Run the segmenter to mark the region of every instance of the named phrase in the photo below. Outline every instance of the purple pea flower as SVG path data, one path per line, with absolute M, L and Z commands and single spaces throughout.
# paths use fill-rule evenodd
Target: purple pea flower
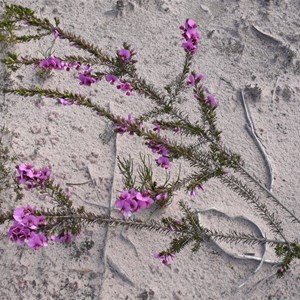
M 123 81 L 121 81 L 121 82 L 118 86 L 117 84 L 117 89 L 119 89 L 124 92 L 125 92 L 126 95 L 129 96 L 133 94 L 133 88 L 131 84 L 131 83 Z
M 115 81 L 117 84 L 119 81 L 118 77 L 114 75 L 110 74 L 109 74 L 105 75 L 105 77 L 106 81 L 110 83 L 112 85 L 114 85 Z
M 80 85 L 91 86 L 91 84 L 95 83 L 96 81 L 97 83 L 97 79 L 89 75 L 91 74 L 89 73 L 83 72 L 85 73 L 79 73 L 79 77 L 80 83 L 79 83 Z
M 169 169 L 171 167 L 169 157 L 166 156 L 162 156 L 157 159 L 156 160 L 157 165 L 158 165 L 166 169 Z
M 213 95 L 208 95 L 205 101 L 207 103 L 213 108 L 217 107 L 218 105 Z
M 159 200 L 157 201 L 162 200 L 167 200 L 168 198 L 168 193 L 166 192 L 159 194 L 156 196 L 156 200 Z
M 55 28 L 53 32 L 54 35 L 54 39 L 57 39 L 59 36 L 59 31 Z
M 124 49 L 122 49 L 119 51 L 119 55 L 122 61 L 126 63 L 127 65 L 130 61 L 131 54 L 129 50 L 122 48 Z
M 48 246 L 47 239 L 45 235 L 44 234 L 40 234 L 38 233 L 32 232 L 31 236 L 28 239 L 28 244 L 29 248 L 34 249 L 32 250 L 37 250 L 41 248 L 41 247 L 45 247 Z
M 201 81 L 203 81 L 205 79 L 204 75 L 200 74 L 201 73 L 196 73 L 192 72 L 189 76 L 187 82 L 186 81 L 187 85 L 189 85 L 194 86 Z
M 155 131 L 159 134 L 161 130 L 160 124 L 158 123 L 157 123 L 152 124 L 156 127 L 153 128 L 153 131 Z
M 162 252 L 154 254 L 154 258 L 161 259 L 163 264 L 165 265 L 169 265 L 171 264 L 171 260 L 175 259 L 176 258 L 175 254 L 169 253 Z
M 13 225 L 14 226 L 11 226 L 8 232 L 8 235 L 11 241 L 16 242 L 19 246 L 23 246 L 25 241 L 26 240 L 30 237 L 31 233 L 30 229 L 22 225 L 16 221 L 15 221 Z
M 61 236 L 51 236 L 51 240 L 52 240 L 59 243 L 68 244 L 72 242 L 76 239 L 77 236 L 72 234 L 67 233 Z

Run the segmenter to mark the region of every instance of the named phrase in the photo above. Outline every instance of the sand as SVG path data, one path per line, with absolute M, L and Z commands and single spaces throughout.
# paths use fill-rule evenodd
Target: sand
M 300 62 L 299 55 L 300 37 L 299 0 L 270 1 L 246 0 L 237 1 L 139 0 L 123 1 L 123 8 L 117 8 L 117 1 L 23 0 L 7 2 L 20 4 L 34 9 L 38 15 L 50 18 L 59 16 L 62 28 L 81 35 L 112 55 L 126 41 L 138 51 L 138 73 L 158 88 L 162 88 L 180 72 L 185 57 L 181 46 L 179 26 L 188 18 L 192 18 L 199 24 L 202 40 L 192 69 L 206 75 L 206 85 L 219 101 L 218 114 L 218 125 L 223 131 L 223 139 L 226 145 L 242 155 L 248 169 L 264 183 L 269 182 L 268 171 L 259 149 L 245 128 L 246 121 L 241 101 L 241 90 L 243 90 L 258 134 L 270 158 L 273 172 L 273 192 L 296 214 L 300 215 L 298 201 L 300 172 L 299 151 L 300 109 L 297 103 L 299 96 Z M 257 283 L 274 272 L 272 265 L 266 264 L 242 288 L 238 288 L 256 269 L 259 262 L 232 258 L 212 243 L 206 244 L 194 255 L 188 248 L 183 250 L 168 268 L 153 258 L 153 253 L 163 250 L 168 244 L 168 238 L 154 233 L 131 230 L 93 227 L 85 230 L 73 245 L 67 246 L 50 244 L 47 248 L 36 251 L 19 248 L 8 240 L 6 233 L 9 224 L 1 226 L 0 299 L 104 299 L 158 299 L 300 299 L 299 264 L 295 263 L 283 279 L 273 278 Z M 32 162 L 39 167 L 50 166 L 58 181 L 65 183 L 77 183 L 93 180 L 88 184 L 72 186 L 74 202 L 92 211 L 107 212 L 108 207 L 114 208 L 115 199 L 122 188 L 122 180 L 117 167 L 117 157 L 127 157 L 130 153 L 137 162 L 139 152 L 150 153 L 137 137 L 116 135 L 109 124 L 86 108 L 57 105 L 53 100 L 39 97 L 27 98 L 0 94 L 1 124 L 9 129 L 11 152 L 17 156 L 20 162 Z M 178 214 L 177 200 L 185 200 L 194 208 L 205 210 L 214 207 L 230 217 L 212 212 L 203 214 L 203 223 L 211 227 L 253 231 L 253 224 L 235 218 L 243 215 L 257 224 L 271 238 L 272 233 L 250 206 L 218 181 L 214 180 L 205 185 L 205 191 L 193 198 L 181 191 L 172 206 L 161 212 L 156 217 Z M 141 113 L 154 106 L 148 99 L 136 96 L 128 97 L 103 81 L 89 87 L 80 87 L 74 73 L 53 73 L 53 77 L 42 80 L 29 65 L 10 76 L 13 86 L 64 88 L 90 96 L 94 101 L 125 117 L 130 113 Z M 18 45 L 12 48 L 15 53 L 40 57 L 49 47 L 52 37 L 37 43 Z M 275 208 L 281 217 L 283 227 L 290 238 L 299 238 L 299 226 L 293 225 L 279 209 Z M 21 203 L 49 207 L 53 204 L 50 200 L 28 192 Z M 262 254 L 262 247 L 232 246 L 221 245 L 232 254 L 252 252 L 258 257 Z M 57 56 L 67 53 L 84 53 L 58 40 L 54 48 Z M 16 205 L 7 193 L 4 197 L 4 207 L 12 209 Z M 8 81 L 7 73 L 1 64 L 1 87 Z M 186 112 L 197 117 L 192 103 L 186 106 Z M 273 249 L 267 249 L 266 259 L 275 260 Z M 119 216 L 115 210 L 111 214 Z

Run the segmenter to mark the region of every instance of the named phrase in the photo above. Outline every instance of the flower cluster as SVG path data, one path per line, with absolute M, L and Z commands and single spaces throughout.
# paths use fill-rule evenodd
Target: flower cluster
M 137 62 L 137 60 L 133 60 L 132 57 L 138 53 L 134 51 L 130 51 L 129 49 L 123 48 L 118 52 L 118 55 L 123 62 L 127 64 L 131 63 L 133 64 Z
M 65 62 L 56 57 L 49 57 L 48 59 L 42 60 L 39 63 L 39 67 L 45 70 L 52 70 L 52 69 L 56 70 L 60 70 L 65 69 L 66 71 L 70 71 L 71 68 L 76 68 L 74 69 L 79 70 L 81 66 L 81 63 L 79 62 Z
M 182 36 L 185 38 L 185 42 L 181 44 L 183 45 L 182 46 L 186 52 L 192 54 L 196 53 L 200 39 L 200 34 L 196 28 L 197 28 L 197 25 L 194 20 L 188 18 L 184 24 L 180 26 L 180 29 L 183 30 Z
M 123 62 L 125 62 L 127 65 L 130 61 L 131 54 L 130 51 L 128 49 L 124 49 L 124 48 L 119 51 L 119 56 Z
M 127 121 L 125 118 L 121 118 L 118 122 L 115 123 L 114 128 L 115 132 L 122 134 L 126 132 L 129 132 L 130 135 L 133 135 L 134 133 L 134 131 L 131 131 L 130 128 L 133 125 L 138 125 L 141 129 L 141 123 L 138 123 L 129 113 Z
M 49 178 L 51 174 L 51 170 L 49 168 L 35 169 L 33 164 L 27 164 L 21 163 L 17 168 L 17 169 L 19 176 L 16 178 L 19 183 L 27 185 L 28 189 L 32 190 L 35 186 L 39 185 L 43 185 Z
M 117 84 L 117 89 L 118 89 L 122 91 L 128 96 L 132 95 L 133 93 L 133 88 L 131 84 L 131 83 L 124 81 L 126 80 L 120 80 L 117 76 L 110 74 L 106 74 L 105 77 L 106 81 L 110 83 L 112 85 Z
M 193 87 L 201 81 L 204 81 L 205 77 L 205 76 L 199 73 L 192 72 L 189 76 L 187 81 L 187 85 L 193 86 Z
M 35 215 L 35 209 L 29 206 L 26 207 L 23 207 L 15 209 L 13 214 L 14 222 L 13 226 L 11 226 L 8 232 L 9 237 L 11 241 L 16 242 L 18 245 L 23 246 L 26 240 L 28 247 L 34 250 L 38 250 L 42 247 L 48 246 L 47 237 L 40 231 L 46 223 L 46 216 L 39 216 Z
M 117 209 L 119 209 L 121 213 L 125 218 L 129 218 L 132 214 L 133 212 L 137 212 L 141 210 L 142 209 L 148 208 L 154 201 L 150 196 L 149 192 L 146 190 L 139 192 L 135 189 L 133 188 L 129 190 L 131 191 L 125 190 L 123 191 L 120 196 L 115 205 Z
M 150 141 L 147 143 L 148 147 L 153 151 L 151 152 L 159 154 L 162 156 L 157 159 L 156 160 L 157 165 L 158 165 L 166 169 L 168 169 L 172 166 L 170 164 L 170 159 L 168 155 L 168 151 L 164 145 L 158 144 L 154 141 Z
M 90 85 L 97 82 L 97 79 L 91 75 L 92 70 L 90 66 L 86 66 L 84 72 L 79 74 L 80 85 L 92 86 Z
M 172 260 L 176 258 L 175 254 L 166 252 L 162 252 L 154 254 L 154 258 L 161 259 L 163 264 L 166 265 L 170 265 L 171 261 Z
M 212 109 L 216 108 L 218 105 L 218 104 L 215 98 L 212 94 L 207 95 L 204 99 L 202 99 L 196 94 L 193 96 L 198 100 L 200 99 L 211 106 Z

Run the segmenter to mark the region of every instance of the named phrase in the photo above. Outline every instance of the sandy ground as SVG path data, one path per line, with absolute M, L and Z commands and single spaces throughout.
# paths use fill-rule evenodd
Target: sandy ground
M 264 182 L 268 182 L 268 174 L 260 152 L 245 128 L 245 118 L 241 102 L 240 90 L 244 90 L 257 132 L 271 159 L 274 181 L 273 190 L 288 207 L 300 216 L 298 183 L 300 178 L 299 147 L 300 109 L 297 103 L 299 96 L 300 62 L 299 57 L 300 35 L 299 0 L 268 1 L 248 0 L 233 1 L 143 0 L 123 1 L 123 10 L 117 10 L 117 1 L 91 0 L 24 0 L 10 2 L 32 7 L 40 16 L 61 18 L 61 27 L 82 35 L 111 54 L 125 41 L 133 45 L 138 52 L 138 69 L 140 74 L 160 89 L 179 73 L 184 59 L 178 26 L 188 18 L 193 18 L 199 25 L 202 41 L 192 69 L 206 74 L 208 89 L 214 93 L 220 104 L 218 109 L 219 123 L 225 143 L 243 156 L 248 169 Z M 211 244 L 202 247 L 196 255 L 186 248 L 168 268 L 152 257 L 153 253 L 164 249 L 169 239 L 155 234 L 124 229 L 88 228 L 72 246 L 53 245 L 36 252 L 18 248 L 8 241 L 6 234 L 7 226 L 1 226 L 0 299 L 101 299 L 105 300 L 120 299 L 183 299 L 300 299 L 299 265 L 294 264 L 292 270 L 282 279 L 272 278 L 256 284 L 273 272 L 272 265 L 265 265 L 243 288 L 237 289 L 256 269 L 258 262 L 233 259 Z M 53 100 L 37 97 L 24 99 L 20 97 L 0 95 L 1 109 L 1 125 L 5 124 L 11 133 L 11 150 L 23 162 L 32 162 L 38 166 L 50 166 L 57 179 L 65 183 L 77 183 L 92 179 L 94 183 L 73 187 L 73 198 L 77 205 L 86 205 L 87 209 L 102 212 L 113 205 L 122 185 L 115 157 L 132 155 L 137 160 L 139 152 L 145 152 L 144 147 L 136 137 L 113 135 L 111 126 L 87 109 L 81 107 L 56 105 Z M 115 113 L 126 116 L 134 109 L 133 113 L 143 113 L 152 103 L 138 96 L 127 97 L 103 81 L 89 88 L 80 86 L 72 74 L 54 73 L 52 78 L 41 80 L 28 66 L 11 75 L 13 86 L 36 86 L 65 88 L 88 95 L 96 102 L 107 107 Z M 215 180 L 205 185 L 205 192 L 194 198 L 179 192 L 176 200 L 184 199 L 194 208 L 206 209 L 214 207 L 230 216 L 226 217 L 213 213 L 203 215 L 203 222 L 220 228 L 252 230 L 251 224 L 239 221 L 236 216 L 246 216 L 257 224 L 271 237 L 267 227 L 244 201 Z M 48 47 L 50 38 L 38 43 L 16 46 L 13 51 L 25 55 L 40 56 Z M 299 228 L 290 224 L 288 219 L 277 209 L 283 220 L 283 226 L 289 237 L 299 238 Z M 50 206 L 48 199 L 29 192 L 22 202 Z M 54 48 L 57 56 L 67 53 L 82 53 L 59 40 Z M 259 257 L 262 248 L 226 247 L 230 253 L 254 252 Z M 179 211 L 175 204 L 159 215 L 175 214 Z M 7 80 L 5 70 L 1 65 L 1 87 Z M 4 205 L 11 208 L 15 205 L 7 195 Z M 189 104 L 186 111 L 193 116 L 195 109 Z M 274 254 L 268 249 L 266 259 L 274 259 Z

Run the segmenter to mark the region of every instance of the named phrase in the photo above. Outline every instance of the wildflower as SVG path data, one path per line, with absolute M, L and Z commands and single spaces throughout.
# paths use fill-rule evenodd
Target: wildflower
M 137 190 L 133 188 L 129 191 L 125 189 L 121 194 L 119 198 L 116 202 L 115 207 L 120 210 L 121 214 L 126 218 L 128 218 L 133 214 L 131 213 L 137 212 L 142 209 L 147 208 L 155 201 L 150 197 L 149 191 L 145 190 L 142 192 L 137 191 Z
M 47 246 L 47 240 L 45 235 L 41 233 L 38 233 L 38 231 L 42 226 L 47 224 L 46 221 L 46 217 L 42 215 L 41 216 L 37 216 L 33 207 L 29 206 L 25 207 L 16 208 L 13 213 L 14 223 L 10 228 L 8 232 L 11 241 L 15 242 L 19 245 L 23 246 L 26 240 L 29 247 L 36 250 L 43 246 L 43 247 Z
M 129 113 L 128 118 L 126 121 L 124 118 L 122 118 L 117 122 L 116 122 L 114 126 L 115 132 L 123 134 L 124 133 L 129 131 L 129 134 L 132 135 L 134 134 L 134 131 L 130 130 L 130 127 L 133 125 L 138 125 L 139 127 L 143 126 L 139 123 L 137 123 L 137 122 Z
M 196 188 L 195 188 L 191 190 L 190 193 L 191 196 L 196 196 L 197 195 Z M 204 191 L 204 189 L 202 185 L 198 185 L 197 188 L 203 191 Z
M 61 105 L 68 106 L 74 104 L 62 98 L 60 98 L 59 100 L 58 98 L 58 103 L 63 104 Z
M 125 92 L 126 95 L 129 96 L 133 94 L 133 88 L 131 84 L 131 83 L 124 81 L 120 81 L 120 83 L 121 84 L 117 85 L 117 89 L 119 89 L 124 92 Z
M 114 84 L 116 81 L 118 84 L 119 80 L 118 77 L 114 75 L 110 74 L 109 74 L 105 75 L 105 77 L 106 81 L 110 83 L 111 85 L 115 85 Z
M 49 57 L 49 58 L 45 60 L 41 60 L 39 64 L 39 68 L 40 67 L 45 70 L 52 70 L 50 69 L 60 70 L 64 69 L 65 64 L 59 58 L 55 57 Z
M 77 236 L 72 234 L 66 233 L 66 234 L 58 236 L 54 236 L 56 235 L 51 236 L 51 240 L 52 240 L 59 243 L 68 244 L 72 242 L 76 239 Z
M 28 189 L 31 190 L 36 186 L 39 185 L 44 185 L 48 179 L 49 179 L 51 174 L 51 170 L 48 168 L 44 168 L 40 170 L 34 169 L 34 165 L 30 164 L 26 164 L 22 163 L 17 168 L 19 176 L 16 178 L 20 184 L 26 184 Z
M 175 259 L 176 258 L 175 254 L 170 253 L 166 252 L 162 252 L 154 254 L 154 258 L 161 259 L 163 264 L 165 265 L 169 265 L 171 264 L 171 260 Z
M 157 159 L 156 160 L 157 165 L 158 165 L 166 169 L 169 169 L 171 167 L 169 157 L 167 156 L 162 156 Z
M 205 79 L 204 75 L 200 74 L 201 73 L 196 73 L 192 72 L 189 76 L 187 82 L 186 81 L 187 85 L 189 85 L 194 86 L 201 81 L 203 81 Z
M 129 50 L 122 48 L 124 49 L 122 49 L 119 51 L 119 55 L 122 61 L 126 63 L 127 65 L 130 61 L 131 54 Z
M 85 72 L 83 73 L 79 73 L 79 78 L 80 82 L 79 84 L 81 85 L 92 86 L 90 85 L 94 83 L 97 82 L 97 79 L 91 76 L 90 77 L 90 72 Z
M 11 226 L 8 232 L 8 235 L 11 241 L 16 242 L 19 246 L 23 246 L 26 240 L 30 237 L 31 233 L 31 230 L 25 226 L 21 225 L 19 222 L 15 221 L 13 225 L 14 226 Z
M 187 19 L 185 23 L 186 24 L 181 25 L 180 28 L 183 31 L 182 35 L 185 39 L 185 42 L 182 43 L 182 46 L 187 53 L 193 54 L 197 51 L 199 40 L 200 42 L 200 34 L 197 30 L 197 25 L 194 20 L 191 19 Z
M 59 36 L 59 31 L 55 28 L 53 32 L 54 35 L 54 39 L 57 39 Z
M 153 131 L 155 131 L 159 134 L 161 130 L 160 124 L 158 123 L 157 123 L 152 124 L 156 127 L 153 128 Z
M 217 107 L 218 105 L 213 95 L 208 95 L 206 99 L 205 100 L 206 104 L 207 103 L 213 108 Z
M 176 128 L 175 127 L 173 131 L 175 132 L 173 133 L 180 134 L 181 130 L 181 128 L 177 127 Z
M 39 248 L 44 247 L 48 246 L 46 235 L 33 232 L 29 238 L 28 239 L 28 245 L 31 249 L 36 250 L 41 249 Z
M 160 200 L 167 200 L 168 198 L 168 192 L 163 192 L 165 193 L 158 194 L 155 199 L 159 201 Z
M 149 141 L 147 144 L 150 149 L 152 149 L 152 152 L 155 153 L 160 154 L 164 156 L 167 156 L 168 155 L 168 151 L 165 146 L 164 146 L 160 144 L 158 144 L 154 141 Z

